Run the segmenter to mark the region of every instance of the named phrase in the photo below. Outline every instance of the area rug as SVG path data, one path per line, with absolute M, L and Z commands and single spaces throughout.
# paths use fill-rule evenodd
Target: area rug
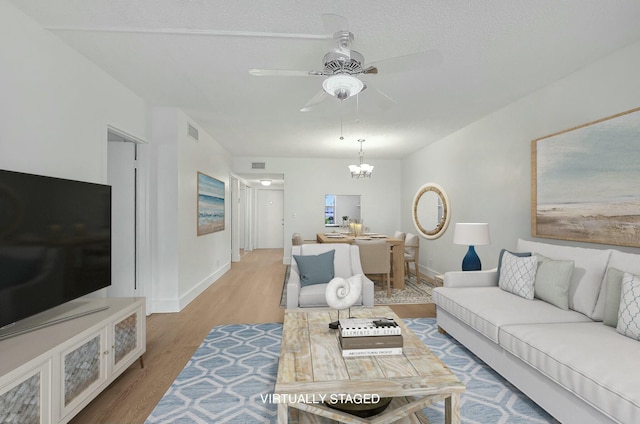
M 282 329 L 282 324 L 253 324 L 249 325 L 227 325 L 214 327 L 147 419 L 146 424 L 272 423 L 276 421 L 276 405 L 269 402 L 269 395 L 273 393 L 277 371 Z M 404 319 L 408 325 L 439 358 L 448 366 L 467 387 L 461 398 L 462 424 L 514 424 L 557 423 L 550 416 L 451 337 L 438 333 L 435 319 L 429 318 Z M 444 401 L 424 410 L 425 414 L 432 423 L 444 422 Z
M 391 297 L 387 297 L 387 293 L 381 281 L 374 281 L 374 305 L 419 304 L 423 304 L 432 303 L 432 288 L 435 287 L 431 282 L 423 278 L 417 281 L 415 274 L 405 275 L 405 289 L 396 289 L 392 288 L 391 293 Z M 280 307 L 286 307 L 286 283 L 289 277 L 290 267 L 287 266 L 283 283 L 283 287 L 280 302 Z

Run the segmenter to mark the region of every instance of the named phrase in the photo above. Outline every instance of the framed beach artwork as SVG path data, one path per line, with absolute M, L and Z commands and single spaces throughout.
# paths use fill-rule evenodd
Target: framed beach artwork
M 197 210 L 198 214 L 197 221 L 197 236 L 224 230 L 225 226 L 225 183 L 219 180 L 202 173 L 198 172 L 198 205 Z
M 532 235 L 538 237 L 627 246 L 640 247 L 640 108 L 628 111 L 547 136 L 532 141 Z

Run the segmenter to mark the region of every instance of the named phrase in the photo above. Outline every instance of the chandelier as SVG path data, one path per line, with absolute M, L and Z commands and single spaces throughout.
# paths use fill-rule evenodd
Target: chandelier
M 360 138 L 358 141 L 360 143 L 359 160 L 359 165 L 349 165 L 348 167 L 351 173 L 352 178 L 363 178 L 365 177 L 370 178 L 374 167 L 371 165 L 364 163 L 364 154 L 362 148 L 362 144 L 365 140 Z

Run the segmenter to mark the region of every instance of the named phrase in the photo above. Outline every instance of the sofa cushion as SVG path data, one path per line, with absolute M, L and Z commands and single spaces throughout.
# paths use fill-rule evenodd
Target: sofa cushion
M 497 344 L 499 328 L 504 325 L 531 323 L 578 322 L 592 322 L 584 315 L 574 311 L 560 309 L 548 303 L 536 299 L 528 300 L 512 294 L 497 287 L 478 287 L 468 288 L 446 287 L 433 288 L 433 299 L 437 306 L 445 310 L 490 339 Z
M 618 333 L 640 342 L 640 276 L 629 273 L 624 273 L 621 286 L 621 297 L 618 318 L 618 322 L 616 328 Z
M 536 254 L 538 261 L 534 287 L 535 291 L 535 297 L 551 304 L 565 310 L 569 309 L 568 304 L 569 288 L 574 267 L 574 261 L 552 260 L 540 254 Z
M 530 300 L 534 298 L 534 286 L 537 263 L 537 257 L 533 256 L 525 257 L 519 257 L 508 252 L 502 252 L 502 262 L 498 282 L 501 289 Z
M 317 284 L 327 283 L 334 278 L 334 262 L 335 250 L 330 250 L 330 251 L 316 255 L 293 255 L 299 269 L 300 283 L 302 287 Z
M 325 294 L 328 283 L 323 284 L 318 284 L 301 287 L 300 290 L 298 300 L 298 307 L 327 307 L 326 296 Z M 363 300 L 362 293 L 354 305 L 362 305 Z
M 618 251 L 619 250 L 610 250 L 610 258 L 607 266 L 615 268 L 624 272 L 628 272 L 636 275 L 640 275 L 640 255 Z M 607 288 L 606 280 L 602 285 L 602 286 L 599 298 L 594 311 L 594 317 L 603 317 L 599 319 L 604 319 L 604 313 Z
M 621 288 L 624 272 L 618 269 L 611 267 L 609 267 L 606 274 L 604 286 L 605 290 L 604 297 L 604 315 L 603 322 L 604 324 L 612 327 L 616 327 L 618 322 L 618 315 L 621 297 Z
M 555 245 L 518 239 L 516 251 L 528 251 L 541 254 L 555 260 L 573 260 L 575 264 L 569 289 L 569 308 L 582 313 L 595 320 L 602 320 L 603 311 L 596 311 L 596 305 L 600 292 L 611 250 L 603 250 Z
M 502 347 L 579 397 L 594 405 L 618 422 L 625 423 L 637 422 L 640 412 L 640 367 L 634 366 L 640 356 L 640 343 L 617 333 L 615 329 L 596 322 L 584 323 L 536 324 L 503 326 L 500 330 L 500 343 Z

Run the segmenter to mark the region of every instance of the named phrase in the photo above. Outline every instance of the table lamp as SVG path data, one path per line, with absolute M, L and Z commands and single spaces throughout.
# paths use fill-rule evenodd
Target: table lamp
M 481 262 L 475 250 L 474 246 L 479 245 L 486 245 L 490 243 L 489 228 L 489 223 L 456 223 L 453 243 L 461 245 L 468 245 L 469 249 L 462 262 L 462 271 L 474 271 L 481 270 Z

